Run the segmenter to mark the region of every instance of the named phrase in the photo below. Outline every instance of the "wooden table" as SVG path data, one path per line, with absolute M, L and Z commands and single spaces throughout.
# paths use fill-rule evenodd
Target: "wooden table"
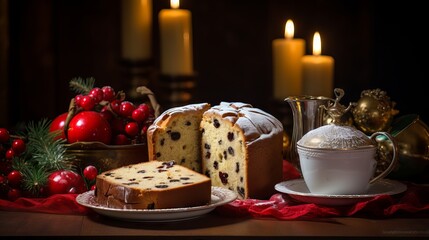
M 229 239 L 233 238 L 252 239 L 260 238 L 311 237 L 343 236 L 352 237 L 386 237 L 390 238 L 403 237 L 407 239 L 418 237 L 429 237 L 429 218 L 424 218 L 395 218 L 380 220 L 357 218 L 334 218 L 316 219 L 305 221 L 282 221 L 275 219 L 260 219 L 236 218 L 221 216 L 214 211 L 197 218 L 182 221 L 170 222 L 126 222 L 102 216 L 92 212 L 86 216 L 76 215 L 63 215 L 39 213 L 0 211 L 0 236 L 105 236 L 121 238 L 125 236 L 142 238 L 158 238 L 171 239 L 174 235 L 174 239 Z

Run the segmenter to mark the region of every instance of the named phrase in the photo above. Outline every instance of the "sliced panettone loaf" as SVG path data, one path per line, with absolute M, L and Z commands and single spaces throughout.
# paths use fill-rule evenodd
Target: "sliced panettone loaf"
M 176 164 L 172 161 L 158 161 L 157 160 L 122 167 L 99 174 L 96 179 L 95 200 L 99 203 L 108 207 L 124 209 L 157 209 L 187 207 L 199 206 L 209 204 L 211 200 L 211 181 L 207 176 Z
M 147 136 L 149 160 L 169 161 L 174 160 L 179 164 L 195 171 L 201 172 L 201 150 L 200 146 L 201 138 L 200 123 L 204 112 L 210 108 L 209 103 L 198 103 L 169 109 L 162 113 L 147 130 Z
M 264 199 L 268 198 L 275 192 L 274 185 L 282 181 L 282 148 L 283 128 L 281 122 L 271 115 L 263 111 L 248 104 L 237 102 L 222 102 L 220 105 L 214 106 L 203 114 L 203 118 L 201 122 L 202 133 L 203 167 L 203 173 L 210 177 L 213 186 L 225 187 L 236 192 L 239 198 L 243 199 L 250 198 Z

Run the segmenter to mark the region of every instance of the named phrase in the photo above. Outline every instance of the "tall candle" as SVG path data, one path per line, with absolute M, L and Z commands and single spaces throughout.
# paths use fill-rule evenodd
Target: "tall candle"
M 282 100 L 289 96 L 297 95 L 301 95 L 302 83 L 302 68 L 301 59 L 305 52 L 305 41 L 302 39 L 293 39 L 294 35 L 294 25 L 292 20 L 287 20 L 285 27 L 285 37 L 281 39 L 276 39 L 272 42 L 273 60 L 274 96 L 275 99 Z
M 334 60 L 331 56 L 327 56 L 321 55 L 321 40 L 319 32 L 315 32 L 313 40 L 313 55 L 307 55 L 302 58 L 303 82 L 303 94 L 306 95 L 321 96 L 332 97 L 333 95 L 334 64 Z
M 122 3 L 122 22 L 121 20 L 122 28 L 122 58 L 130 60 L 143 60 L 150 59 L 152 56 L 152 0 L 123 0 Z
M 192 18 L 190 10 L 179 9 L 179 0 L 171 0 L 170 4 L 172 9 L 164 9 L 159 12 L 160 35 L 161 45 L 160 43 L 161 73 L 167 75 L 193 75 L 193 60 L 192 37 Z

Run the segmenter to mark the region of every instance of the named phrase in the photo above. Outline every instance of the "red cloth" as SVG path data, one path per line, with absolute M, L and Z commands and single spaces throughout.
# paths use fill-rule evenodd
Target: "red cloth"
M 222 215 L 238 217 L 250 217 L 261 218 L 272 217 L 283 220 L 301 220 L 332 217 L 346 217 L 351 216 L 355 217 L 376 218 L 401 217 L 429 217 L 429 186 L 417 186 L 412 184 L 408 184 L 408 188 L 402 197 L 397 197 L 386 195 L 377 196 L 367 201 L 360 202 L 353 205 L 345 206 L 324 206 L 311 203 L 302 203 L 294 201 L 286 195 L 281 193 L 275 194 L 268 200 L 257 200 L 253 199 L 241 200 L 236 200 L 231 203 L 217 208 L 216 211 Z
M 243 200 L 236 200 L 231 203 L 218 207 L 215 211 L 220 214 L 233 217 L 276 218 L 282 220 L 304 220 L 320 218 L 337 217 L 346 217 L 351 216 L 355 217 L 376 218 L 401 217 L 429 217 L 429 185 L 419 185 L 403 182 L 407 185 L 407 189 L 404 193 L 392 196 L 390 195 L 380 195 L 368 200 L 351 205 L 343 206 L 326 206 L 309 203 L 305 203 L 299 202 L 293 199 L 286 194 L 278 193 L 273 195 L 270 199 L 266 200 L 249 199 Z M 284 161 L 283 169 L 284 173 L 283 180 L 289 180 L 301 177 L 300 173 L 288 162 Z
M 406 183 L 408 188 L 406 192 L 392 196 L 388 195 L 380 195 L 369 200 L 346 206 L 323 206 L 315 204 L 298 202 L 292 199 L 286 194 L 279 193 L 275 194 L 268 200 L 251 199 L 243 200 L 236 200 L 230 203 L 216 208 L 216 212 L 222 215 L 236 217 L 273 218 L 281 220 L 309 220 L 318 218 L 341 217 L 346 217 L 351 216 L 355 217 L 376 218 L 401 217 L 429 217 L 429 185 L 419 185 L 411 183 Z M 0 210 L 11 211 L 19 211 L 38 212 L 60 214 L 76 214 L 83 215 L 88 213 L 89 209 L 77 203 L 76 198 L 77 194 L 58 194 L 45 198 L 20 198 L 13 202 L 0 199 Z M 284 180 L 296 179 L 301 177 L 300 173 L 288 162 L 284 161 Z
M 46 198 L 26 198 L 22 197 L 12 202 L 4 199 L 0 199 L 0 210 L 11 211 L 17 211 L 40 212 L 44 213 L 65 214 L 69 214 L 84 215 L 88 213 L 88 208 L 85 207 L 77 203 L 76 200 L 77 194 L 56 194 Z

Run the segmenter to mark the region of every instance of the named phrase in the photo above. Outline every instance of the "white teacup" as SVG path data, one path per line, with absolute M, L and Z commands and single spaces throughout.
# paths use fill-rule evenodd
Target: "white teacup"
M 316 194 L 336 195 L 365 194 L 372 183 L 387 176 L 392 170 L 398 161 L 396 144 L 394 139 L 389 133 L 383 132 L 376 132 L 369 137 L 356 129 L 351 127 L 341 126 L 330 126 L 326 125 L 310 131 L 299 140 L 297 144 L 297 149 L 300 160 L 301 171 L 305 182 L 310 192 Z M 377 142 L 379 136 L 384 136 L 384 140 L 388 139 L 393 142 L 392 157 L 388 168 L 378 175 L 374 176 L 377 165 Z

